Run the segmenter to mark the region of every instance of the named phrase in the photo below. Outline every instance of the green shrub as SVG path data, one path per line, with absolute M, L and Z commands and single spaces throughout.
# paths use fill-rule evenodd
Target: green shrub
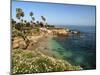
M 12 37 L 17 37 L 23 35 L 22 32 L 16 29 L 13 29 L 12 32 Z
M 17 49 L 13 50 L 12 51 L 12 73 L 15 74 L 22 74 L 29 73 L 27 74 L 31 73 L 35 73 L 46 72 L 53 72 L 56 71 L 54 72 L 61 71 L 76 70 L 80 70 L 83 69 L 79 66 L 73 66 L 66 61 L 61 59 L 58 59 L 45 55 L 37 50 L 30 51 L 26 50 Z

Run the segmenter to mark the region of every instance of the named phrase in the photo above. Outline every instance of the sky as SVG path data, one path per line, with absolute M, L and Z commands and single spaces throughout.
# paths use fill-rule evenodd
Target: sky
M 41 16 L 44 16 L 46 18 L 46 22 L 49 24 L 56 25 L 83 25 L 94 26 L 95 24 L 95 18 L 96 14 L 95 16 L 96 10 L 95 12 L 96 8 L 95 6 L 83 5 L 79 5 L 65 4 L 49 3 L 34 2 L 16 1 L 12 1 L 12 18 L 16 20 L 16 8 L 22 8 L 25 14 L 25 15 L 23 19 L 26 19 L 27 21 L 31 21 L 31 17 L 29 15 L 30 12 L 33 12 L 34 13 L 35 21 L 41 21 Z

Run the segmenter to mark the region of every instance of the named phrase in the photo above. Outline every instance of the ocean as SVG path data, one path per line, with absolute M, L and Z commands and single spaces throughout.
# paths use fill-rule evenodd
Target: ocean
M 53 38 L 49 40 L 49 44 L 52 51 L 56 53 L 55 54 L 63 59 L 68 61 L 69 62 L 74 65 L 80 65 L 84 70 L 95 69 L 96 69 L 96 33 L 95 26 L 78 26 L 74 25 L 72 26 L 63 26 L 63 28 L 68 28 L 72 30 L 80 31 L 82 34 L 78 36 L 79 35 L 70 35 L 65 37 L 61 37 Z

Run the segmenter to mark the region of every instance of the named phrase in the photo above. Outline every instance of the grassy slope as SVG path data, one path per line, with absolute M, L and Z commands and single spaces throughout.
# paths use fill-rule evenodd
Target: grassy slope
M 38 50 L 31 50 L 33 51 L 19 49 L 15 49 L 13 50 L 12 51 L 12 73 L 14 74 L 18 74 L 33 73 L 47 72 L 62 71 L 76 70 L 80 70 L 83 69 L 79 66 L 72 66 L 71 64 L 64 60 L 55 58 L 53 57 L 47 56 L 49 55 L 44 55 L 43 53 Z

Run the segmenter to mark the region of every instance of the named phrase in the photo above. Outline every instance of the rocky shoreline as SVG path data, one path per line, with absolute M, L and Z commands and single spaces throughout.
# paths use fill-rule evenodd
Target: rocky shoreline
M 30 42 L 27 48 L 28 49 L 30 50 L 30 48 L 31 50 L 33 45 L 33 49 L 39 41 L 40 43 L 43 38 L 52 37 L 62 36 L 66 36 L 66 37 L 70 34 L 80 34 L 80 32 L 74 31 L 68 30 L 70 29 L 58 28 L 53 28 L 51 29 L 45 29 L 45 31 L 40 31 L 42 32 L 38 35 L 34 35 L 26 36 L 26 37 L 29 41 Z M 27 45 L 25 41 L 22 37 L 14 37 L 12 43 L 12 47 L 13 49 L 20 48 L 25 49 Z
M 28 45 L 27 43 L 23 37 L 14 37 L 12 41 L 12 48 L 13 46 L 12 53 L 13 58 L 12 60 L 15 66 L 12 66 L 13 70 L 13 74 L 22 73 L 20 72 L 25 73 L 26 73 L 27 70 L 27 73 L 35 73 L 46 72 L 50 72 L 54 71 L 52 72 L 65 71 L 69 71 L 82 70 L 83 68 L 79 66 L 80 65 L 75 66 L 71 64 L 67 61 L 62 59 L 57 56 L 56 55 L 52 50 L 51 51 L 48 44 L 48 40 L 54 38 L 52 37 L 65 36 L 67 37 L 69 33 L 69 31 L 67 31 L 64 29 L 54 29 L 50 30 L 48 29 L 45 31 L 40 32 L 38 35 L 32 35 L 25 37 L 28 39 L 29 43 Z M 24 64 L 25 66 L 23 67 L 22 65 Z M 17 59 L 18 58 L 20 59 Z

